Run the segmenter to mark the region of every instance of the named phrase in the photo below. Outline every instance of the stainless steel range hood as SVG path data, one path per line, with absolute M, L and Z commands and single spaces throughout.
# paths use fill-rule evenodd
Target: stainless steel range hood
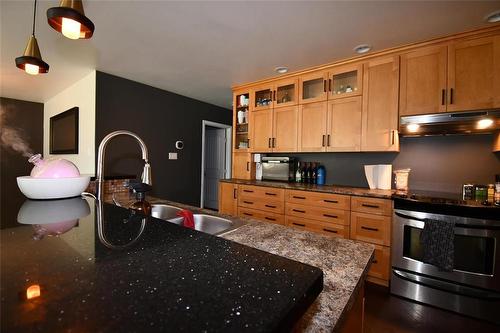
M 459 135 L 476 134 L 491 133 L 500 130 L 500 108 L 493 110 L 483 110 L 462 112 L 431 114 L 426 115 L 406 116 L 400 117 L 399 131 L 401 136 L 423 136 L 446 135 Z

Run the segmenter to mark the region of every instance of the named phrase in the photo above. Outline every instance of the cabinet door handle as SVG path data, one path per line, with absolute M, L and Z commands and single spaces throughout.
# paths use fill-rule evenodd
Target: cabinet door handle
M 250 164 L 249 166 L 250 162 L 247 162 L 247 171 L 250 171 Z
M 324 217 L 334 218 L 338 218 L 338 216 L 327 214 L 323 214 Z
M 246 204 L 252 204 L 252 205 L 255 203 L 248 201 L 242 201 Z
M 237 199 L 237 189 L 235 189 L 237 188 L 233 189 L 233 199 Z
M 245 213 L 247 212 L 243 213 L 243 215 L 249 216 L 253 216 L 253 214 L 249 213 Z
M 374 259 L 373 258 L 372 263 L 376 264 L 377 262 L 378 264 L 378 260 Z
M 275 193 L 265 192 L 266 195 L 272 196 L 276 196 L 278 194 Z
M 303 210 L 293 209 L 294 212 L 303 213 L 307 213 Z
M 255 191 L 251 190 L 245 190 L 247 189 L 243 190 L 243 192 L 249 193 L 253 193 Z
M 332 81 L 333 80 L 329 79 L 328 87 L 328 91 L 332 92 L 331 91 L 331 85 Z
M 303 200 L 307 198 L 305 197 L 297 196 L 293 196 L 294 199 L 302 199 Z
M 276 90 L 274 90 L 273 93 L 273 101 L 276 101 Z
M 293 222 L 292 224 L 298 226 L 305 227 L 305 224 L 297 223 Z
M 394 130 L 391 130 L 391 145 L 394 145 L 395 141 L 395 139 Z
M 362 205 L 363 207 L 374 208 L 379 208 L 379 206 L 377 205 L 363 203 Z
M 330 146 L 330 134 L 328 134 L 327 137 L 327 146 Z
M 336 230 L 334 230 L 323 228 L 323 232 L 324 231 L 337 234 L 339 232 Z
M 373 228 L 369 227 L 361 226 L 361 230 L 362 229 L 370 231 L 379 231 L 379 229 L 377 228 Z
M 271 138 L 269 138 L 268 141 L 268 148 L 271 148 Z
M 324 134 L 322 137 L 322 147 L 325 147 L 325 140 L 326 136 Z
M 445 105 L 446 99 L 446 89 L 442 89 L 441 104 L 441 105 Z
M 266 220 L 275 221 L 277 220 L 275 218 L 265 217 Z
M 326 80 L 324 80 L 324 92 L 326 92 L 327 91 L 326 86 Z
M 272 208 L 276 208 L 276 206 L 272 205 L 270 205 L 266 204 L 265 207 Z
M 338 203 L 338 201 L 336 200 L 332 200 L 324 199 L 323 201 L 327 203 Z
M 273 137 L 272 140 L 272 148 L 275 148 L 276 146 L 276 138 Z
M 453 104 L 453 92 L 454 92 L 453 88 L 450 88 L 450 104 Z
M 250 139 L 247 139 L 247 145 L 249 149 L 250 147 Z

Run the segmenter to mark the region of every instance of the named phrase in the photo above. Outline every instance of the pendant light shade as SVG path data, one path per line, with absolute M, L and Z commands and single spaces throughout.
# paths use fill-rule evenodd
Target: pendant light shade
M 52 7 L 47 10 L 47 17 L 49 25 L 57 31 L 61 33 L 66 37 L 72 39 L 87 39 L 92 37 L 95 28 L 93 22 L 85 16 L 82 0 L 61 0 L 59 7 Z
M 34 35 L 29 38 L 28 43 L 22 56 L 15 59 L 16 65 L 19 68 L 25 71 L 29 74 L 35 75 L 41 73 L 47 73 L 49 70 L 49 65 L 45 62 L 42 59 L 37 41 Z
M 27 73 L 32 75 L 36 75 L 40 73 L 47 73 L 49 70 L 49 65 L 45 62 L 42 59 L 38 44 L 35 35 L 36 13 L 36 9 L 37 1 L 35 0 L 34 5 L 33 23 L 32 30 L 32 34 L 28 41 L 27 45 L 22 56 L 15 58 L 16 67 L 17 67 L 23 70 Z

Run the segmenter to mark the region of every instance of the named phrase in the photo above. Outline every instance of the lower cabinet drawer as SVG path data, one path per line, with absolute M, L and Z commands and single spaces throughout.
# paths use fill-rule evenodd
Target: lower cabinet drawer
M 385 216 L 354 212 L 351 212 L 351 219 L 350 238 L 353 239 L 367 242 L 379 245 L 390 246 L 391 217 Z
M 269 199 L 267 200 L 280 201 L 284 201 L 285 191 L 284 189 L 280 189 L 276 188 L 260 186 L 244 185 L 239 185 L 239 197 Z
M 256 198 L 252 197 L 240 196 L 238 200 L 238 206 L 248 208 L 260 210 L 274 213 L 279 214 L 284 214 L 284 201 L 278 201 L 270 200 L 266 198 Z
M 382 246 L 375 245 L 374 258 L 371 265 L 368 275 L 372 277 L 384 280 L 388 280 L 390 272 L 390 247 Z
M 322 207 L 311 206 L 292 203 L 286 202 L 286 215 L 291 216 L 310 219 L 328 223 L 340 224 L 345 225 L 349 225 L 350 216 L 348 211 L 337 209 L 330 209 Z
M 264 221 L 273 223 L 283 225 L 285 224 L 285 220 L 284 215 L 252 209 L 243 207 L 238 207 L 238 216 L 241 217 L 249 217 Z
M 337 224 L 327 223 L 290 216 L 286 216 L 286 225 L 292 227 L 309 231 L 316 232 L 335 237 L 348 238 L 349 236 L 349 226 L 341 225 Z

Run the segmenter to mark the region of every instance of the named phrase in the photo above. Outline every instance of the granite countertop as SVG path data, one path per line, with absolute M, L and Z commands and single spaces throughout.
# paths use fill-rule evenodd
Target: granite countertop
M 354 187 L 331 185 L 321 185 L 297 183 L 293 183 L 273 181 L 245 180 L 243 179 L 222 179 L 219 181 L 224 182 L 246 185 L 262 186 L 295 190 L 301 190 L 326 193 L 368 197 L 387 199 L 391 199 L 394 192 L 394 190 L 387 190 L 373 189 Z
M 221 331 L 240 332 L 289 331 L 320 293 L 323 287 L 323 272 L 318 268 L 225 239 L 203 233 L 150 217 L 144 217 L 129 210 L 108 204 L 96 205 L 93 199 L 73 198 L 62 200 L 38 201 L 27 200 L 21 207 L 6 207 L 18 211 L 17 219 L 20 223 L 9 221 L 0 232 L 1 268 L 0 290 L 1 332 L 67 332 L 72 331 L 95 332 L 109 332 L 178 331 Z
M 324 274 L 324 284 L 323 291 L 311 306 L 296 327 L 299 331 L 308 332 L 328 332 L 335 331 L 340 326 L 354 303 L 368 272 L 374 249 L 370 244 L 328 236 L 247 218 L 241 219 L 224 214 L 216 214 L 232 220 L 244 220 L 247 224 L 220 237 L 261 250 L 321 268 Z M 148 201 L 152 203 L 161 203 L 173 205 L 190 210 L 196 213 L 203 213 L 214 214 L 214 212 L 165 200 L 149 197 Z M 128 194 L 124 193 L 115 196 L 119 203 L 127 206 L 133 201 Z

